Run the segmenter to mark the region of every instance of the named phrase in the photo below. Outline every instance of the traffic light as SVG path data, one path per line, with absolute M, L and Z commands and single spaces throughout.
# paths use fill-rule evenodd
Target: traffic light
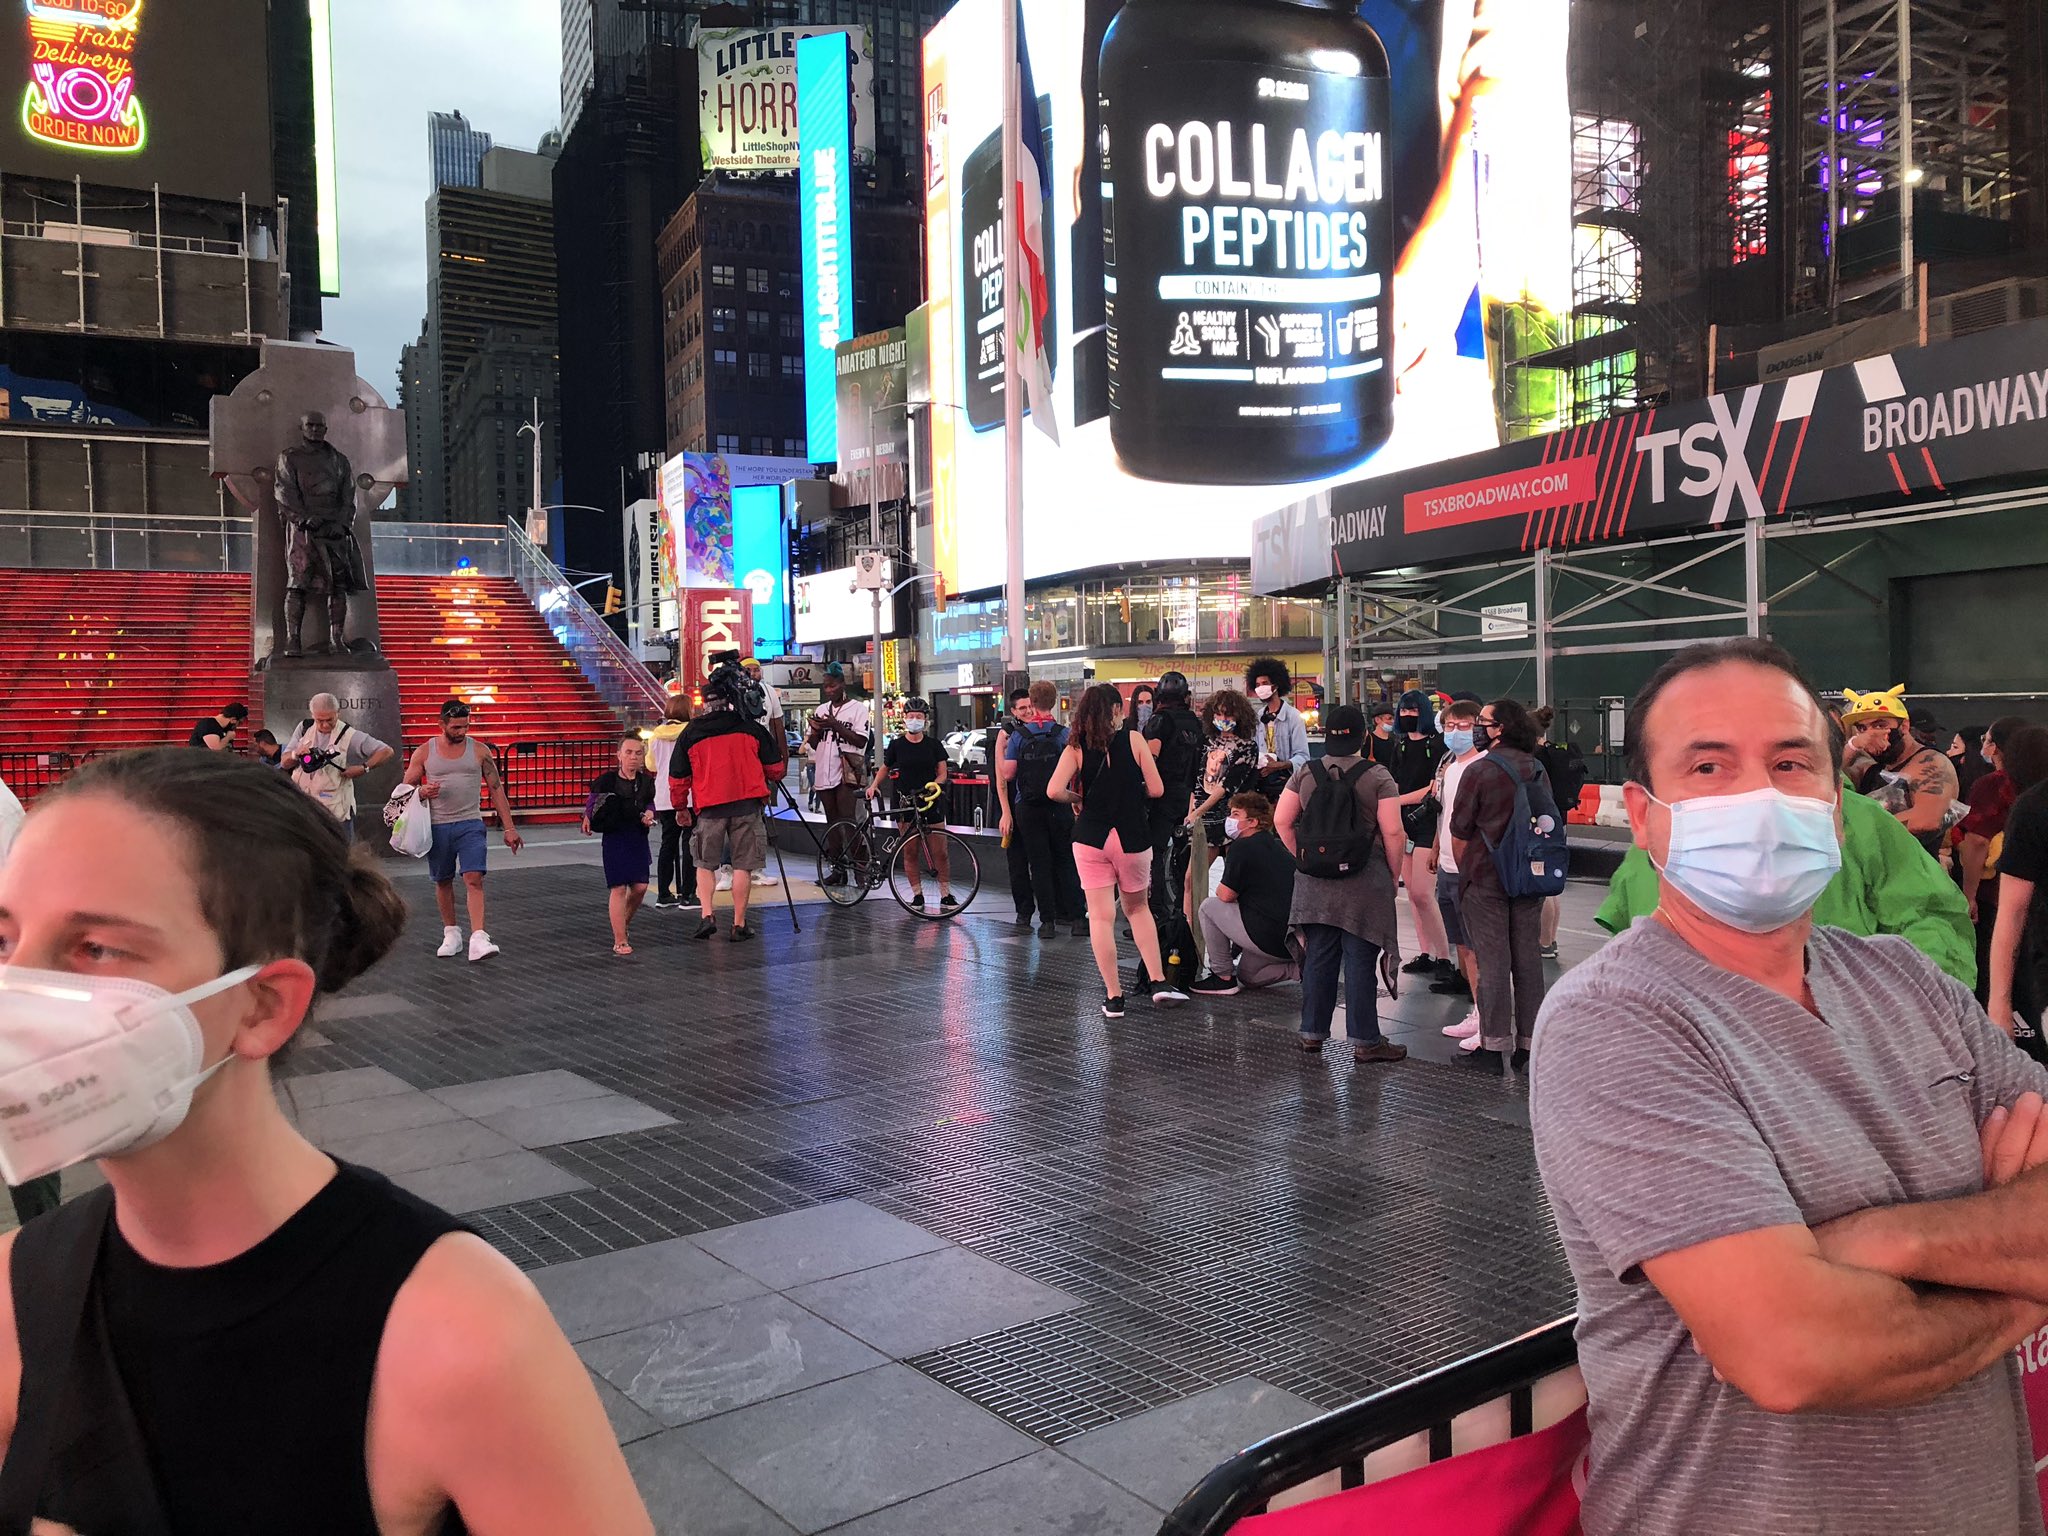
M 621 588 L 616 585 L 607 585 L 603 614 L 608 617 L 621 613 L 623 608 L 623 593 Z
M 934 610 L 937 614 L 944 615 L 947 611 L 948 598 L 944 574 L 935 577 L 934 588 Z

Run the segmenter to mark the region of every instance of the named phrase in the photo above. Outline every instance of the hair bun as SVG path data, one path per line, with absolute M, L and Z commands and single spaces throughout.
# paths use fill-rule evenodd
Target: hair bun
M 333 937 L 317 978 L 321 993 L 337 992 L 377 963 L 394 946 L 407 921 L 407 907 L 395 886 L 361 846 L 352 848 L 341 872 Z

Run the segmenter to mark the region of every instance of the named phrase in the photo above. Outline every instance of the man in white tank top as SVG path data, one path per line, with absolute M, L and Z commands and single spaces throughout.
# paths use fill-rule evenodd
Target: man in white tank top
M 466 950 L 473 963 L 500 952 L 486 930 L 484 885 L 487 839 L 482 813 L 483 790 L 489 788 L 507 848 L 516 854 L 523 846 L 494 756 L 487 743 L 469 735 L 470 706 L 459 699 L 450 699 L 441 708 L 442 734 L 415 749 L 403 781 L 418 787 L 420 798 L 429 805 L 433 828 L 428 860 L 445 933 L 436 955 L 449 958 L 464 951 L 455 909 L 454 882 L 459 872 L 464 885 L 471 932 Z

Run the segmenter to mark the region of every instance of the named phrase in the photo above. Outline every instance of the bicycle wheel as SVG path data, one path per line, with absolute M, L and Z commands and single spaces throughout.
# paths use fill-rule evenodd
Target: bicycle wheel
M 831 824 L 826 831 L 818 860 L 818 882 L 826 898 L 836 905 L 850 906 L 860 903 L 876 882 L 873 877 L 873 856 L 867 830 L 854 822 L 842 820 Z
M 900 905 L 914 916 L 934 921 L 950 918 L 965 910 L 979 891 L 980 869 L 971 845 L 949 831 L 934 827 L 922 838 L 906 836 L 889 865 L 890 891 Z M 943 886 L 932 873 L 927 843 L 934 839 L 940 841 L 947 877 Z M 918 883 L 911 878 L 908 860 L 912 849 L 917 849 L 925 906 L 913 904 L 919 893 Z

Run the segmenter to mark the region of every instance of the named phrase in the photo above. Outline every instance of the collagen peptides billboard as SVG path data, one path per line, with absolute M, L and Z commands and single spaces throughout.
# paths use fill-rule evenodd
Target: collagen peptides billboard
M 266 0 L 0 0 L 0 165 L 7 173 L 132 188 L 200 198 L 268 203 L 273 195 Z
M 1568 0 L 1365 0 L 1357 20 L 1326 12 L 1191 15 L 1168 0 L 1035 0 L 1021 8 L 1053 189 L 1045 210 L 1057 440 L 1025 431 L 1025 566 L 1031 578 L 1129 560 L 1248 556 L 1256 518 L 1320 488 L 1483 449 L 1553 424 L 1557 402 L 1516 361 L 1559 340 L 1571 293 L 1570 124 L 1565 75 Z M 925 40 L 925 121 L 935 546 L 952 590 L 983 591 L 1003 581 L 1001 5 L 1012 0 L 961 0 Z

